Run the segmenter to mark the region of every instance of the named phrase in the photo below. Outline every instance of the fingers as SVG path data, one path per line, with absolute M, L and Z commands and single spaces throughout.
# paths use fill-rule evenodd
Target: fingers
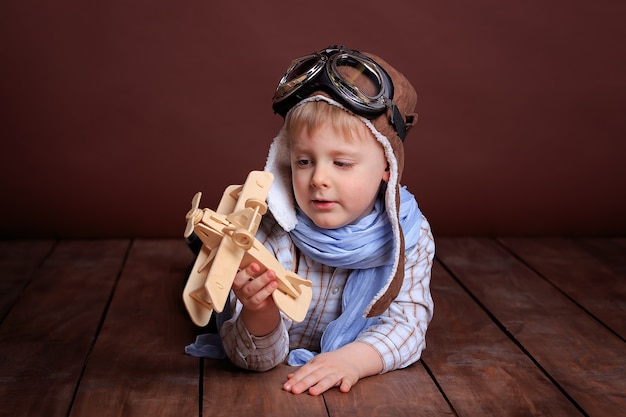
M 249 265 L 237 273 L 232 287 L 236 295 L 245 307 L 252 310 L 257 310 L 265 307 L 267 302 L 271 302 L 269 297 L 278 286 L 275 272 L 271 270 L 262 271 L 261 267 L 254 262 Z
M 277 282 L 275 280 L 275 275 L 271 270 L 259 277 L 251 280 L 249 284 L 242 288 L 242 296 L 247 299 L 242 301 L 245 306 L 249 308 L 256 306 L 259 306 L 267 300 L 278 286 Z
M 252 280 L 261 274 L 261 268 L 258 264 L 253 262 L 249 264 L 249 265 L 242 269 L 237 273 L 233 282 L 233 289 L 237 290 L 243 287 L 248 284 L 248 282 Z
M 340 387 L 340 392 L 349 392 L 354 382 L 346 375 L 342 375 L 338 372 L 334 372 L 327 368 L 320 368 L 310 371 L 303 367 L 293 374 L 289 374 L 287 382 L 283 385 L 283 389 L 294 394 L 300 394 L 307 391 L 310 395 L 317 396 L 322 394 L 333 387 Z
M 310 395 L 319 395 L 334 387 L 339 387 L 340 392 L 349 392 L 354 384 L 356 384 L 360 378 L 358 371 L 358 366 L 351 360 L 353 351 L 344 347 L 338 350 L 319 354 L 306 364 L 298 369 L 294 372 L 287 375 L 287 380 L 283 386 L 283 389 L 295 394 L 299 394 L 308 391 Z
M 341 392 L 349 392 L 352 386 L 352 384 L 345 378 L 341 379 L 335 374 L 330 374 L 320 377 L 320 375 L 311 374 L 297 382 L 293 380 L 289 380 L 284 384 L 283 389 L 294 394 L 300 394 L 307 391 L 310 395 L 317 396 L 322 394 L 333 387 L 340 387 Z

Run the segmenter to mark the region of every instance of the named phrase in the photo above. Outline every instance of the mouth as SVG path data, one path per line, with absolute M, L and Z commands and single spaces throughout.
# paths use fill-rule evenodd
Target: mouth
M 323 200 L 313 199 L 315 200 L 311 200 L 312 205 L 318 209 L 325 210 L 332 208 L 334 206 L 335 202 L 327 200 Z

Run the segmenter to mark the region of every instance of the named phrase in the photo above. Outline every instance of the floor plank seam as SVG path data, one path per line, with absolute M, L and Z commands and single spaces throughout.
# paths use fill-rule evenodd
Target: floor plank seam
M 325 394 L 322 394 L 322 398 L 324 406 L 325 411 L 328 416 L 331 416 L 331 412 L 329 408 L 328 403 L 327 403 Z
M 623 337 L 598 317 L 590 311 L 551 280 L 530 264 L 517 254 L 502 241 L 497 238 L 495 240 L 498 245 L 527 268 L 551 286 L 578 308 L 604 328 L 623 342 L 626 343 L 626 339 Z
M 119 282 L 125 268 L 130 255 L 131 250 L 134 244 L 134 239 L 130 239 L 129 243 L 121 262 L 102 313 L 86 355 L 79 375 L 70 400 L 67 412 L 66 417 L 70 417 L 72 410 L 80 389 L 81 384 L 88 366 L 89 362 L 105 321 Z
M 22 296 L 30 285 L 35 275 L 42 267 L 45 263 L 50 257 L 58 245 L 60 241 L 59 239 L 55 239 L 54 243 L 50 247 L 48 251 L 42 258 L 35 268 L 34 267 L 23 286 L 22 285 L 20 296 L 16 297 L 7 309 L 4 315 L 0 320 L 0 326 L 4 321 L 10 314 L 15 305 L 18 303 Z
M 438 390 L 441 394 L 452 412 L 454 416 L 458 417 L 458 414 L 452 403 L 439 383 L 436 377 L 427 364 L 422 358 L 420 361 L 428 374 L 430 376 Z
M 506 337 L 514 343 L 514 344 L 537 368 L 559 391 L 563 395 L 569 400 L 584 417 L 589 417 L 585 410 L 578 403 L 561 385 L 534 357 L 512 333 L 508 330 L 504 324 L 500 322 L 494 314 L 471 292 L 451 269 L 440 259 L 436 257 L 438 261 L 455 282 L 463 289 L 489 318 L 503 333 Z
M 0 301 L 0 416 L 56 415 L 66 417 L 89 415 L 108 416 L 181 415 L 205 417 L 240 415 L 316 417 L 374 415 L 480 416 L 485 415 L 516 416 L 526 415 L 571 416 L 622 415 L 624 408 L 624 330 L 619 318 L 624 311 L 626 266 L 626 238 L 615 240 L 551 236 L 540 237 L 493 236 L 441 239 L 434 262 L 431 288 L 437 314 L 428 331 L 433 351 L 405 370 L 363 379 L 345 396 L 336 388 L 317 397 L 285 393 L 281 388 L 287 366 L 265 373 L 241 371 L 228 362 L 189 357 L 181 352 L 181 343 L 188 343 L 199 331 L 189 322 L 180 295 L 180 275 L 188 265 L 189 250 L 173 239 L 58 239 L 5 241 L 2 255 L 4 284 Z M 132 319 L 145 323 L 140 332 Z M 127 346 L 139 347 L 127 353 Z
M 199 361 L 199 370 L 198 379 L 199 377 L 198 386 L 198 416 L 201 417 L 203 416 L 203 405 L 204 383 L 204 358 L 200 356 Z

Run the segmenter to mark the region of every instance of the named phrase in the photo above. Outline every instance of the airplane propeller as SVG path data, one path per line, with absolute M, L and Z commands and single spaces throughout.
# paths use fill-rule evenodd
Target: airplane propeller
M 192 199 L 191 208 L 188 212 L 185 217 L 187 221 L 186 230 L 185 228 L 184 237 L 188 238 L 193 232 L 195 224 L 200 220 L 201 216 L 202 210 L 199 209 L 199 205 L 201 198 L 202 194 L 201 192 L 197 192 Z

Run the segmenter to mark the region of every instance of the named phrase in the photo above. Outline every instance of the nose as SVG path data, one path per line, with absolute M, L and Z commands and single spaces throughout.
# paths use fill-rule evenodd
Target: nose
M 312 173 L 311 180 L 311 186 L 314 188 L 324 188 L 328 187 L 329 183 L 329 179 L 326 171 L 322 165 L 316 165 Z

